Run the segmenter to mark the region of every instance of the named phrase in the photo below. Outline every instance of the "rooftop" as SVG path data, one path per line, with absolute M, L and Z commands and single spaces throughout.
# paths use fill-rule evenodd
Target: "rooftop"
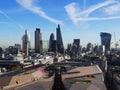
M 65 87 L 66 87 L 67 90 L 80 90 L 78 89 L 83 90 L 106 90 L 106 87 L 102 79 L 103 77 L 101 69 L 97 66 L 85 66 L 83 67 L 77 67 L 73 69 L 68 71 L 67 74 L 62 75 L 63 82 Z
M 102 73 L 101 69 L 97 66 L 84 66 L 82 67 L 77 67 L 68 71 L 67 74 L 63 74 L 62 77 L 64 79 L 68 78 L 79 77 L 83 76 L 87 75 L 85 76 L 90 75 L 102 74 Z

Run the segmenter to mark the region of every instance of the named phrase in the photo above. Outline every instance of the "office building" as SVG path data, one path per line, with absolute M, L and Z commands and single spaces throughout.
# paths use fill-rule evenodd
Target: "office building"
M 21 45 L 19 44 L 15 44 L 15 48 L 17 48 L 20 52 L 21 50 Z
M 101 38 L 101 42 L 102 46 L 105 46 L 105 52 L 106 52 L 110 51 L 110 47 L 111 39 L 111 34 L 110 33 L 102 32 L 100 34 Z
M 54 44 L 54 42 L 55 38 L 54 40 L 54 36 L 53 32 L 50 36 L 49 41 L 49 50 L 50 52 L 54 52 L 54 48 L 56 48 L 56 46 L 52 44 Z
M 1 46 L 0 48 L 0 54 L 4 53 L 3 52 L 3 50 Z
M 5 53 L 8 54 L 12 54 L 13 55 L 18 54 L 18 48 L 16 48 L 13 46 L 9 46 L 9 47 L 5 49 Z
M 56 54 L 57 50 L 57 44 L 56 40 L 54 40 L 52 41 L 53 45 L 52 47 L 54 48 L 52 48 L 53 52 L 55 52 Z
M 35 35 L 35 51 L 36 53 L 40 53 L 41 55 L 42 51 L 42 36 L 39 28 L 36 28 Z
M 74 39 L 73 45 L 76 46 L 75 53 L 77 54 L 79 52 L 80 48 L 80 39 Z
M 80 44 L 80 39 L 74 39 L 74 44 L 77 45 L 77 50 L 79 48 Z
M 87 52 L 92 52 L 93 50 L 93 44 L 92 43 L 88 43 L 87 46 Z
M 43 40 L 42 42 L 43 46 L 42 44 L 43 47 L 42 48 L 43 52 L 47 52 L 48 50 L 48 41 L 47 40 Z
M 22 38 L 22 54 L 23 52 L 24 56 L 28 56 L 28 54 L 30 46 L 30 35 L 29 35 L 27 30 L 25 30 L 25 33 Z
M 56 35 L 57 39 L 56 37 L 57 50 L 58 53 L 64 53 L 64 49 L 62 37 L 61 32 L 60 25 L 58 23 L 58 27 L 56 29 Z

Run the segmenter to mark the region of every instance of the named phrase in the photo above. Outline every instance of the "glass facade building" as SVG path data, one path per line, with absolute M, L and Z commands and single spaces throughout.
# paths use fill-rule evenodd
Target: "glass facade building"
M 35 51 L 36 53 L 40 53 L 41 55 L 42 51 L 42 36 L 39 28 L 36 28 L 35 35 Z
M 74 39 L 74 44 L 77 45 L 77 50 L 79 48 L 80 44 L 80 39 Z
M 57 47 L 54 45 L 54 40 L 55 40 L 53 32 L 50 36 L 49 41 L 49 50 L 50 52 L 54 52 L 54 48 L 55 48 Z M 55 47 L 54 47 L 54 46 L 55 46 Z
M 102 46 L 105 46 L 105 52 L 110 51 L 111 39 L 111 34 L 110 33 L 102 32 L 100 34 L 101 38 L 101 42 Z
M 56 29 L 56 35 L 57 39 L 56 37 L 57 50 L 58 53 L 64 53 L 64 49 L 62 37 L 61 32 L 60 25 L 58 23 L 58 27 Z
M 25 30 L 25 33 L 22 38 L 22 53 L 26 56 L 28 56 L 28 52 L 30 48 L 30 35 L 29 35 L 27 30 Z

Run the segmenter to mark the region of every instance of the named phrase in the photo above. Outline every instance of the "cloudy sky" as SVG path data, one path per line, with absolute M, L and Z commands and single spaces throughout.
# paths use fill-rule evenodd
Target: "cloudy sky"
M 49 37 L 51 33 L 52 33 L 56 34 L 56 30 L 57 24 L 61 24 L 61 30 L 64 44 L 71 43 L 72 43 L 74 38 L 80 39 L 81 41 L 81 45 L 85 45 L 89 42 L 93 43 L 94 44 L 100 44 L 100 35 L 99 37 L 100 32 L 107 32 L 112 34 L 112 42 L 115 42 L 114 32 L 116 37 L 116 41 L 119 41 L 120 37 L 120 0 L 0 0 L 0 46 L 5 47 L 10 45 L 14 45 L 16 43 L 20 43 L 21 45 L 21 38 L 23 35 L 26 28 L 29 32 L 31 37 L 31 41 L 33 48 L 34 46 L 34 32 L 36 28 L 40 28 L 41 30 L 43 40 L 49 40 Z

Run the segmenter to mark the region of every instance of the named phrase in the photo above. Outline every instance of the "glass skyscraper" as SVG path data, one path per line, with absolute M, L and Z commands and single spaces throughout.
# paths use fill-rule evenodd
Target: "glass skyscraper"
M 62 37 L 61 32 L 60 25 L 58 23 L 58 27 L 56 29 L 56 35 L 57 39 L 56 37 L 57 50 L 58 53 L 64 53 L 64 49 Z
M 80 46 L 80 39 L 74 39 L 74 44 L 78 45 L 77 46 L 77 50 Z
M 111 39 L 111 34 L 110 33 L 102 32 L 100 34 L 101 38 L 101 42 L 102 46 L 105 46 L 105 52 L 110 51 L 110 47 Z
M 55 37 L 53 33 L 50 35 L 49 42 L 49 51 L 52 52 L 56 52 L 56 43 L 53 42 L 57 41 L 55 39 Z
M 46 51 L 48 51 L 48 40 L 42 40 L 42 50 L 45 54 Z
M 27 30 L 25 30 L 25 33 L 22 38 L 22 54 L 23 52 L 24 56 L 28 56 L 28 50 L 30 47 L 30 35 L 29 35 Z
M 35 51 L 36 53 L 40 53 L 41 55 L 42 51 L 42 36 L 39 28 L 36 28 L 35 35 Z

